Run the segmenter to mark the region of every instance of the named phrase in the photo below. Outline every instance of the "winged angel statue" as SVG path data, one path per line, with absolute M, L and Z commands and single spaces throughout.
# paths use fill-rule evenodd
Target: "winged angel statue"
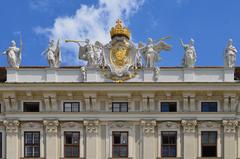
M 144 57 L 145 67 L 148 68 L 155 68 L 156 64 L 161 58 L 159 54 L 160 51 L 165 50 L 167 51 L 171 49 L 171 46 L 167 44 L 162 40 L 164 40 L 170 37 L 160 38 L 159 42 L 155 43 L 154 43 L 152 38 L 148 38 L 148 41 L 146 45 L 145 46 L 141 43 L 139 43 L 139 48 L 138 48 L 140 52 L 143 56 Z
M 47 58 L 50 68 L 59 68 L 62 60 L 61 57 L 61 52 L 60 48 L 59 44 L 60 46 L 59 41 L 61 40 L 58 40 L 57 44 L 55 47 L 54 40 L 52 40 L 49 42 L 49 46 L 42 54 L 43 56 L 44 54 Z
M 100 66 L 104 65 L 104 61 L 102 53 L 103 45 L 98 41 L 95 42 L 95 44 L 92 44 L 89 39 L 84 40 L 86 41 L 69 40 L 64 41 L 67 42 L 72 42 L 78 44 L 79 48 L 79 59 L 81 59 L 87 61 L 87 66 L 89 67 L 93 67 Z M 85 45 L 81 45 L 81 43 L 85 43 Z

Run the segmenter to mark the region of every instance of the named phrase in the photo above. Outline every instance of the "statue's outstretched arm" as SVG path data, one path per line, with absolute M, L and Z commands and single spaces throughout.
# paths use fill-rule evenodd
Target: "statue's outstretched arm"
M 5 51 L 1 54 L 4 55 L 8 52 Z

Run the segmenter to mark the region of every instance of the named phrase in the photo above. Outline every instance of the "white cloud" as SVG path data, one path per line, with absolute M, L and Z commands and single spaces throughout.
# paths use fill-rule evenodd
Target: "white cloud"
M 130 19 L 128 18 L 135 13 L 139 8 L 143 4 L 144 0 L 99 0 L 97 5 L 93 5 L 89 6 L 85 5 L 81 5 L 79 9 L 76 11 L 75 15 L 66 17 L 60 17 L 56 18 L 53 26 L 48 28 L 43 28 L 39 27 L 35 28 L 35 32 L 47 35 L 49 39 L 56 39 L 61 38 L 62 42 L 63 62 L 66 64 L 79 64 L 79 60 L 77 58 L 78 51 L 74 44 L 67 43 L 67 44 L 63 42 L 66 39 L 83 40 L 87 38 L 91 40 L 92 42 L 97 40 L 103 43 L 107 43 L 110 39 L 109 32 L 112 26 L 115 25 L 115 21 L 120 18 L 126 21 Z

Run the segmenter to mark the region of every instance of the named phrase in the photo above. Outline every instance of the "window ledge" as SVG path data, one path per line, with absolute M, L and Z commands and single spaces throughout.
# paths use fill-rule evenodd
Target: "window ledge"
M 20 157 L 20 159 L 46 159 L 43 157 Z
M 184 159 L 181 157 L 157 157 L 157 159 Z
M 221 157 L 199 157 L 196 159 L 224 159 Z
M 114 158 L 110 157 L 107 159 L 134 159 L 132 157 L 128 157 L 118 158 Z
M 79 157 L 68 158 L 70 157 L 61 157 L 58 159 L 86 159 L 82 157 L 79 158 Z

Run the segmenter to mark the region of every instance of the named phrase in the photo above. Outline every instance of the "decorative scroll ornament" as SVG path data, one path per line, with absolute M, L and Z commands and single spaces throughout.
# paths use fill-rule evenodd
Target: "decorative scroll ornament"
M 21 123 L 17 120 L 4 120 L 3 123 L 6 128 L 6 130 L 7 134 L 8 134 L 12 135 L 17 134 L 19 129 L 18 128 L 20 124 Z
M 97 135 L 99 127 L 99 121 L 97 120 L 92 120 L 94 121 L 88 120 L 90 121 L 84 121 L 84 126 L 86 126 L 86 130 L 87 134 L 92 135 Z
M 148 135 L 156 133 L 155 132 L 156 121 L 154 120 L 151 121 L 143 120 L 142 119 L 141 124 L 143 127 L 143 132 Z
M 136 65 L 136 55 L 138 51 L 136 47 L 134 45 L 129 39 L 130 39 L 130 33 L 127 28 L 126 28 L 122 26 L 122 23 L 119 19 L 116 23 L 116 26 L 112 28 L 111 32 L 110 32 L 112 40 L 109 43 L 104 46 L 103 51 L 103 56 L 105 60 L 105 67 L 102 68 L 102 71 L 106 77 L 113 80 L 118 82 L 127 80 L 132 78 L 137 74 Z
M 184 132 L 187 133 L 194 133 L 195 132 L 195 128 L 197 124 L 197 121 L 195 120 L 182 120 L 181 124 L 182 124 Z
M 234 133 L 236 132 L 236 128 L 238 125 L 238 121 L 236 120 L 223 120 L 224 132 L 229 134 Z
M 46 133 L 50 135 L 54 135 L 57 134 L 57 129 L 59 124 L 58 120 L 44 120 L 43 123 L 46 128 Z

